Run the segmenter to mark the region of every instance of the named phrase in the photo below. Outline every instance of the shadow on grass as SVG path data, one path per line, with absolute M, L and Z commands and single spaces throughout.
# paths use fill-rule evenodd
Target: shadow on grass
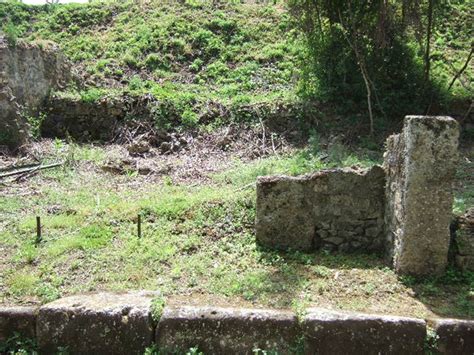
M 377 295 L 383 294 L 389 282 L 399 293 L 400 298 L 395 298 L 392 302 L 408 302 L 405 309 L 401 304 L 392 305 L 395 312 L 413 309 L 402 315 L 421 316 L 411 313 L 423 305 L 433 314 L 440 317 L 466 318 L 470 319 L 474 318 L 474 272 L 462 272 L 451 266 L 444 275 L 436 277 L 418 278 L 407 276 L 398 276 L 388 267 L 381 255 L 365 254 L 335 254 L 320 252 L 310 254 L 298 252 L 290 252 L 276 251 L 260 248 L 261 260 L 263 264 L 271 265 L 272 269 L 259 274 L 258 278 L 248 284 L 243 293 L 244 297 L 253 295 L 274 300 L 274 305 L 286 307 L 294 307 L 296 302 L 300 302 L 305 292 L 314 293 L 320 286 L 324 289 L 321 297 L 331 297 L 336 294 L 340 295 L 347 291 L 350 287 L 354 287 L 354 293 L 348 293 L 346 303 L 358 302 L 363 295 L 357 287 L 357 283 L 363 287 L 373 283 L 378 291 L 367 295 L 366 300 L 369 305 L 373 302 L 380 302 Z M 409 294 L 410 299 L 419 302 L 420 306 L 413 308 L 413 304 L 404 297 Z M 334 280 L 335 273 L 345 274 L 342 281 Z M 354 270 L 360 279 L 351 280 L 351 274 Z M 392 301 L 382 300 L 383 306 L 389 306 Z
M 258 248 L 261 263 L 266 266 L 264 270 L 256 270 L 246 274 L 240 283 L 238 291 L 245 299 L 252 301 L 259 301 L 277 307 L 294 307 L 296 303 L 301 301 L 301 296 L 315 288 L 321 287 L 330 293 L 335 273 L 345 270 L 380 270 L 386 268 L 381 258 L 375 255 L 359 254 L 333 254 L 321 252 L 311 254 L 291 251 L 289 252 L 268 250 L 263 248 Z M 338 288 L 342 290 L 342 285 Z
M 414 291 L 415 297 L 427 307 L 435 314 L 441 317 L 470 318 L 474 318 L 474 272 L 462 272 L 451 265 L 447 270 L 444 275 L 434 277 L 417 278 L 409 276 L 400 276 L 399 281 Z
M 382 268 L 386 266 L 381 255 L 374 254 L 354 253 L 333 253 L 324 251 L 320 251 L 313 253 L 307 253 L 296 251 L 276 251 L 261 247 L 257 248 L 261 252 L 262 260 L 272 263 L 278 260 L 282 260 L 286 262 L 304 265 L 317 265 L 337 269 L 371 269 Z

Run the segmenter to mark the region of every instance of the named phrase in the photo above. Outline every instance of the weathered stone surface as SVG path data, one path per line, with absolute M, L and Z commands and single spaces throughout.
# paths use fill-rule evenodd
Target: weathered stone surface
M 45 137 L 53 137 L 64 138 L 69 136 L 79 141 L 104 140 L 111 140 L 117 133 L 118 123 L 125 118 L 127 111 L 132 111 L 132 103 L 126 100 L 114 99 L 106 97 L 92 102 L 84 101 L 80 98 L 56 96 L 49 98 L 46 107 L 46 117 L 41 125 L 41 135 Z
M 156 335 L 156 341 L 160 349 L 166 351 L 184 351 L 196 346 L 206 354 L 252 354 L 254 349 L 273 350 L 281 354 L 292 354 L 296 346 L 299 334 L 299 329 L 296 317 L 292 312 L 254 309 L 240 309 L 185 306 L 181 307 L 166 307 L 158 325 Z
M 365 354 L 422 354 L 426 331 L 426 323 L 422 320 L 402 317 L 370 315 L 355 313 L 330 311 L 316 308 L 308 309 L 302 323 L 305 342 L 305 354 Z
M 5 38 L 0 36 L 0 143 L 14 149 L 25 143 L 28 137 L 28 125 L 25 115 L 35 115 L 53 88 L 61 88 L 70 78 L 70 66 L 54 43 L 45 41 L 32 43 L 19 41 L 15 46 L 9 45 Z
M 457 122 L 450 117 L 406 116 L 402 133 L 388 137 L 384 165 L 387 174 L 386 197 L 386 209 L 385 213 L 388 249 L 388 257 L 397 272 L 404 274 L 424 275 L 442 273 L 447 265 L 449 241 L 449 229 L 453 200 L 452 185 L 458 157 L 458 142 L 459 130 Z
M 356 250 L 379 251 L 383 248 L 384 181 L 384 172 L 381 167 L 376 166 L 370 169 L 342 169 L 326 170 L 298 177 L 277 176 L 261 177 L 257 180 L 257 204 L 256 233 L 257 241 L 264 246 L 281 249 L 312 250 L 322 248 L 332 250 L 352 251 Z
M 474 208 L 470 208 L 464 215 L 458 218 L 457 224 L 457 228 L 455 236 L 455 242 L 457 255 L 456 255 L 455 259 L 457 266 L 464 270 L 474 271 Z
M 75 296 L 64 298 L 41 307 L 39 311 L 37 323 L 37 333 L 39 348 L 42 353 L 54 353 L 58 347 L 67 347 L 69 354 L 143 354 L 145 348 L 152 343 L 154 329 L 150 312 L 151 301 L 156 294 L 151 292 L 122 293 L 121 294 L 103 293 Z
M 14 335 L 15 332 L 26 338 L 34 338 L 35 334 L 36 318 L 37 308 L 33 307 L 2 307 L 0 310 L 0 343 L 5 341 Z
M 4 145 L 13 150 L 26 143 L 28 138 L 28 126 L 26 121 L 21 115 L 21 108 L 15 100 L 10 88 L 1 85 L 4 85 L 0 82 L 0 145 Z
M 438 350 L 441 354 L 451 355 L 470 355 L 474 354 L 474 321 L 450 319 L 435 320 L 434 327 L 437 337 L 436 343 Z

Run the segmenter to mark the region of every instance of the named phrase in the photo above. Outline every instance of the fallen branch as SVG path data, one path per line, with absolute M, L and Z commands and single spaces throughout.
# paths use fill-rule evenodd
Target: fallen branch
M 42 165 L 26 168 L 8 172 L 4 174 L 0 174 L 0 179 L 8 177 L 32 172 L 37 172 L 35 171 L 42 170 L 52 168 L 63 165 L 63 161 L 59 163 L 55 163 L 46 165 Z
M 0 168 L 0 173 L 12 171 L 25 168 L 32 168 L 42 165 L 38 163 L 31 163 L 33 164 L 28 164 L 18 165 L 16 166 L 14 165 L 2 168 Z

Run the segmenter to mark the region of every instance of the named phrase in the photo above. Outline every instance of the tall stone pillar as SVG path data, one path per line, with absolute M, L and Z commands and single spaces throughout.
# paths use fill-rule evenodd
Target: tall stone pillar
M 451 218 L 453 198 L 452 185 L 457 163 L 459 130 L 458 123 L 450 117 L 406 116 L 402 133 L 388 137 L 387 148 L 384 158 L 384 166 L 387 175 L 385 219 L 389 260 L 399 274 L 423 275 L 439 274 L 443 272 L 447 263 L 449 240 L 449 226 Z

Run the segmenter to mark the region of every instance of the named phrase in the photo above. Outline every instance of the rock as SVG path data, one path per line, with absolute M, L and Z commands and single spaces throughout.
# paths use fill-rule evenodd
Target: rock
M 186 138 L 185 137 L 181 137 L 177 140 L 179 141 L 180 145 L 184 147 L 184 146 L 188 145 L 188 142 Z
M 164 154 L 172 150 L 173 144 L 169 142 L 162 142 L 159 147 L 160 151 Z
M 328 242 L 335 245 L 339 245 L 344 242 L 344 238 L 334 237 L 330 237 L 324 240 L 326 241 L 324 242 Z
M 24 116 L 37 116 L 39 110 L 52 89 L 63 87 L 71 78 L 70 65 L 54 43 L 45 41 L 29 43 L 19 40 L 15 46 L 10 46 L 5 38 L 0 35 L 0 144 L 5 145 L 14 150 L 27 142 L 29 137 L 29 124 Z
M 457 229 L 455 235 L 455 239 L 456 251 L 458 255 L 456 255 L 455 259 L 457 266 L 463 270 L 474 271 L 474 208 L 470 208 L 464 215 L 458 218 Z
M 387 150 L 384 157 L 384 166 L 387 174 L 386 197 L 386 212 L 385 212 L 389 261 L 398 273 L 404 274 L 423 275 L 439 274 L 444 271 L 448 261 L 449 233 L 453 199 L 452 184 L 458 160 L 458 144 L 459 130 L 458 123 L 450 117 L 406 116 L 402 133 L 387 138 Z
M 331 311 L 317 308 L 309 308 L 302 322 L 306 354 L 416 354 L 423 354 L 423 349 L 426 333 L 426 324 L 423 320 L 401 317 L 390 316 L 368 315 L 357 313 Z
M 437 337 L 436 341 L 437 349 L 441 354 L 451 355 L 470 355 L 474 354 L 474 321 L 450 319 L 440 319 L 435 321 L 433 327 Z
M 357 240 L 368 251 L 381 251 L 383 244 L 384 187 L 385 183 L 384 172 L 381 167 L 376 166 L 370 169 L 342 169 L 324 170 L 319 172 L 298 177 L 277 176 L 261 177 L 257 179 L 257 202 L 256 233 L 257 241 L 262 245 L 273 248 L 309 251 L 319 247 L 326 246 L 330 243 L 340 245 L 344 240 L 348 242 Z M 371 227 L 378 228 L 368 242 L 362 242 L 363 230 Z M 350 243 L 343 248 L 351 252 Z
M 253 354 L 255 349 L 259 349 L 267 351 L 273 351 L 284 354 L 290 354 L 297 344 L 299 333 L 297 318 L 292 312 L 255 309 L 237 309 L 227 308 L 182 306 L 184 307 L 166 307 L 158 325 L 156 335 L 156 341 L 159 348 L 164 351 L 183 353 L 193 346 L 206 354 Z
M 149 143 L 145 141 L 141 140 L 143 141 L 134 142 L 128 145 L 127 148 L 128 152 L 133 155 L 137 155 L 146 153 L 150 151 L 151 147 Z
M 37 308 L 35 307 L 0 307 L 0 344 L 12 337 L 16 332 L 25 338 L 34 338 L 36 333 L 35 329 Z
M 128 158 L 124 158 L 116 160 L 109 160 L 100 168 L 104 171 L 115 174 L 125 174 L 139 170 L 138 163 L 139 161 L 126 157 Z M 146 167 L 142 162 L 142 168 Z
M 143 354 L 145 348 L 151 345 L 153 337 L 153 325 L 150 311 L 151 301 L 158 294 L 151 292 L 131 292 L 122 294 L 102 293 L 67 297 L 40 307 L 37 323 L 37 335 L 40 352 L 49 354 L 57 352 L 58 347 L 67 347 L 69 354 Z

